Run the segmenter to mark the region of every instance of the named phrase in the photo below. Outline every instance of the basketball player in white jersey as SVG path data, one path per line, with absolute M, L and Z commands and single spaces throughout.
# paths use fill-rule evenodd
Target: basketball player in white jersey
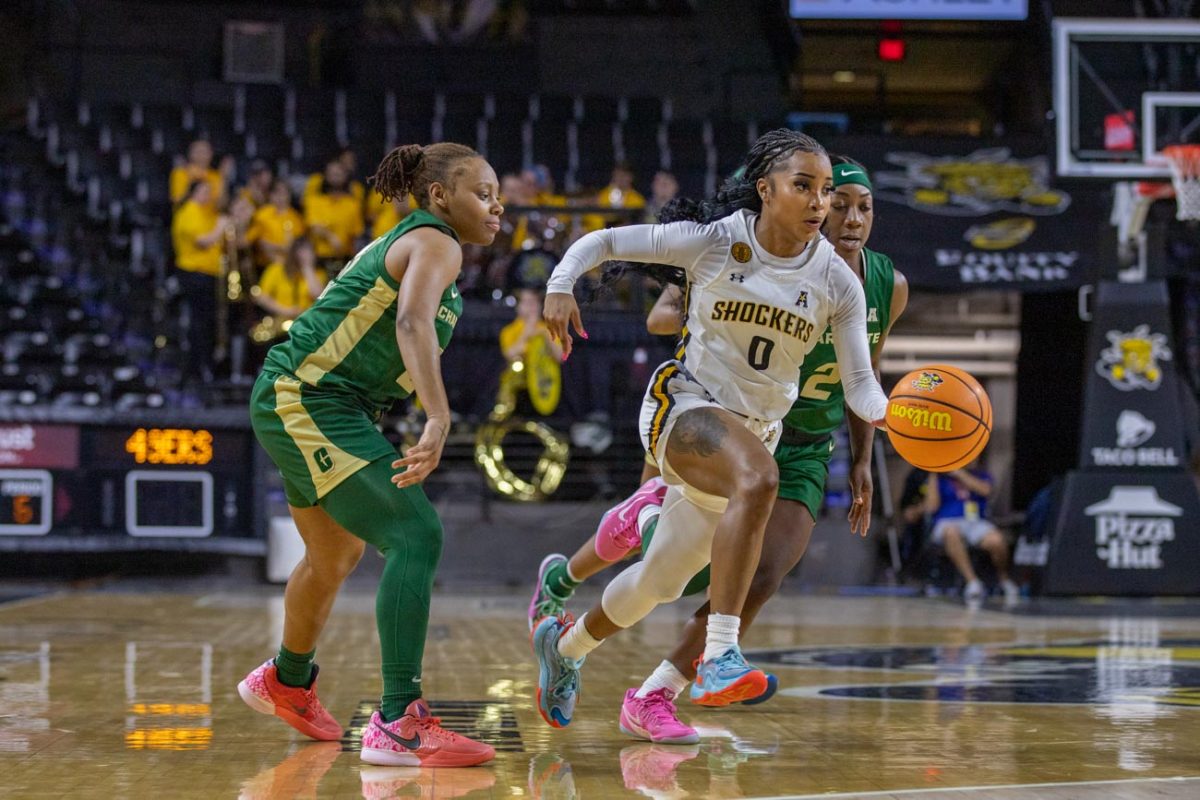
M 676 599 L 690 578 L 711 561 L 710 613 L 704 651 L 691 692 L 693 699 L 713 705 L 756 696 L 766 688 L 766 674 L 745 662 L 738 645 L 739 615 L 758 562 L 765 526 L 775 499 L 779 471 L 772 457 L 783 419 L 796 397 L 801 364 L 827 326 L 831 327 L 847 403 L 859 417 L 882 425 L 887 399 L 874 376 L 867 344 L 864 294 L 860 282 L 819 232 L 833 192 L 830 159 L 815 139 L 793 131 L 777 130 L 764 135 L 751 148 L 744 177 L 726 187 L 711 203 L 680 203 L 680 218 L 699 220 L 609 229 L 587 235 L 570 247 L 548 282 L 544 318 L 568 356 L 572 345 L 568 324 L 586 339 L 573 291 L 574 282 L 587 271 L 611 260 L 669 265 L 685 271 L 687 321 L 678 358 L 659 366 L 647 390 L 640 421 L 643 442 L 668 484 L 653 548 L 609 583 L 600 602 L 574 623 L 559 617 L 542 618 L 531 635 L 539 664 L 538 710 L 552 727 L 565 727 L 572 719 L 583 657 L 607 637 L 638 622 L 658 604 Z M 660 741 L 695 741 L 695 732 Z

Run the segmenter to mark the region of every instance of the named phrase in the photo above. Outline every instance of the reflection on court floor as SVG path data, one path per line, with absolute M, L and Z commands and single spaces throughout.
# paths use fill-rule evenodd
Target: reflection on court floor
M 534 707 L 535 670 L 523 615 L 523 595 L 436 596 L 423 684 L 447 727 L 487 740 L 499 751 L 492 765 L 469 769 L 373 768 L 361 764 L 355 751 L 379 685 L 372 594 L 357 587 L 340 598 L 316 655 L 322 667 L 322 700 L 346 727 L 342 743 L 311 743 L 277 720 L 250 712 L 236 695 L 236 682 L 277 647 L 280 615 L 277 589 L 181 593 L 109 592 L 64 594 L 0 607 L 0 773 L 5 799 L 70 796 L 275 799 L 338 797 L 704 798 L 853 796 L 960 797 L 1029 800 L 1033 798 L 1200 797 L 1200 770 L 1193 748 L 1200 731 L 1200 618 L 1034 616 L 979 612 L 925 599 L 780 597 L 767 608 L 745 642 L 755 661 L 779 675 L 780 693 L 764 705 L 713 710 L 681 703 L 680 714 L 702 734 L 697 745 L 660 745 L 631 740 L 616 729 L 620 698 L 663 658 L 690 606 L 666 607 L 588 656 L 575 721 L 563 731 L 544 726 Z

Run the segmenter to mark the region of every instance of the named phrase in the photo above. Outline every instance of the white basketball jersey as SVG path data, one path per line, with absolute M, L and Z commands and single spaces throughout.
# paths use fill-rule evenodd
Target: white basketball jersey
M 828 326 L 832 328 L 848 404 L 859 416 L 869 420 L 882 419 L 887 401 L 874 379 L 866 340 L 865 297 L 859 280 L 823 236 L 817 235 L 801 255 L 791 259 L 776 257 L 762 249 L 753 233 L 757 214 L 745 209 L 708 224 L 685 222 L 615 228 L 589 235 L 572 245 L 548 283 L 548 291 L 570 291 L 577 276 L 608 259 L 670 264 L 682 268 L 688 277 L 686 322 L 677 361 L 721 406 L 744 416 L 769 421 L 782 420 L 795 401 L 801 365 Z
M 686 296 L 687 315 L 678 360 L 683 368 L 723 406 L 742 415 L 769 420 L 782 419 L 796 399 L 798 376 L 805 357 L 827 328 L 834 300 L 829 296 L 830 276 L 835 267 L 849 271 L 830 243 L 819 234 L 799 257 L 788 259 L 775 257 L 761 248 L 752 232 L 756 215 L 744 210 L 710 224 L 720 233 L 720 244 L 709 249 L 690 272 Z

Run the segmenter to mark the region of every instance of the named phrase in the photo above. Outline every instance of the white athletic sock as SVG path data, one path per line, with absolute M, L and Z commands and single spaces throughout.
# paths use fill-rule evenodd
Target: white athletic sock
M 651 692 L 664 688 L 670 689 L 676 697 L 688 686 L 689 680 L 681 674 L 669 660 L 664 660 L 645 681 L 636 693 L 636 697 L 644 697 Z
M 566 658 L 577 661 L 583 658 L 601 644 L 601 640 L 596 640 L 587 630 L 585 624 L 586 614 L 583 614 L 560 639 L 557 646 L 559 654 Z
M 658 518 L 661 512 L 661 506 L 651 504 L 644 507 L 639 511 L 638 516 L 637 523 L 639 534 L 644 536 L 647 527 L 650 523 Z
M 708 619 L 706 633 L 706 642 L 703 657 L 703 661 L 710 661 L 722 655 L 732 647 L 737 646 L 740 623 L 740 617 L 736 616 L 710 613 Z

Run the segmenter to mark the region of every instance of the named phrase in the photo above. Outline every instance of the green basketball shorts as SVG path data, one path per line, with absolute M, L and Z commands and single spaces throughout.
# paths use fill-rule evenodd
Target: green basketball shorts
M 395 448 L 377 429 L 365 406 L 347 394 L 320 390 L 289 376 L 265 370 L 258 377 L 252 391 L 250 406 L 252 426 L 259 441 L 281 472 L 289 505 L 302 508 L 312 507 L 343 481 L 378 458 L 397 455 Z

